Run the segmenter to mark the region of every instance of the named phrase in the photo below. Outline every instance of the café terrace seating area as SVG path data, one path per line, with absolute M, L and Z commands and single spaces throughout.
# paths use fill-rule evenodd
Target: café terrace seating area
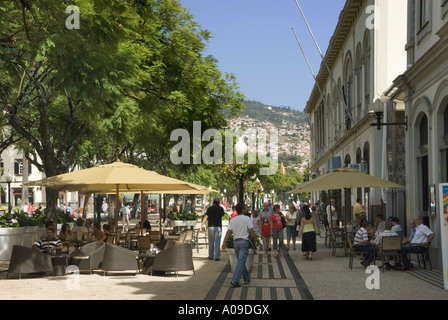
M 28 277 L 39 276 L 63 276 L 72 272 L 77 272 L 91 274 L 97 273 L 105 276 L 119 273 L 132 274 L 160 275 L 177 274 L 183 272 L 195 273 L 193 261 L 193 250 L 199 251 L 199 245 L 207 245 L 206 233 L 195 227 L 190 229 L 184 228 L 160 227 L 158 214 L 153 214 L 148 217 L 151 224 L 151 232 L 136 228 L 139 224 L 130 227 L 126 232 L 122 232 L 122 226 L 118 227 L 118 238 L 114 232 L 104 241 L 98 241 L 91 239 L 86 235 L 74 240 L 64 241 L 64 247 L 53 254 L 41 253 L 31 248 L 18 245 L 14 246 L 12 252 L 7 273 L 7 278 L 18 277 L 20 280 L 25 273 Z

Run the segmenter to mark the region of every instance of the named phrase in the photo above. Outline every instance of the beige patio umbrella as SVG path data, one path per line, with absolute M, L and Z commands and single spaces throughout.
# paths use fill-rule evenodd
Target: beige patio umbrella
M 401 185 L 366 174 L 351 168 L 344 167 L 342 168 L 336 169 L 331 173 L 325 175 L 313 180 L 300 185 L 290 193 L 302 193 L 326 190 L 331 190 L 349 188 L 401 188 Z
M 401 188 L 404 186 L 363 173 L 358 170 L 346 167 L 336 169 L 332 172 L 314 180 L 303 183 L 293 190 L 291 193 L 305 193 L 310 192 L 336 190 L 340 189 L 361 188 Z M 345 207 L 345 215 L 344 219 L 345 231 L 347 234 L 347 204 Z
M 137 166 L 118 161 L 105 165 L 100 165 L 95 167 L 56 176 L 33 182 L 28 183 L 27 186 L 43 186 L 61 191 L 74 191 L 98 193 L 106 193 L 112 190 L 117 194 L 116 201 L 116 208 L 115 229 L 117 231 L 119 211 L 119 192 L 134 193 L 142 192 L 151 193 L 168 192 L 172 190 L 184 190 L 184 193 L 198 191 L 198 189 L 187 182 L 161 175 L 153 171 L 146 170 Z
M 191 183 L 187 184 L 197 189 L 194 190 L 176 189 L 173 187 L 174 189 L 157 190 L 145 191 L 140 191 L 141 195 L 140 200 L 141 198 L 141 207 L 143 208 L 143 193 L 152 194 L 159 194 L 160 198 L 158 203 L 162 203 L 161 194 L 184 194 L 182 195 L 189 194 L 202 195 L 206 195 L 210 193 L 216 193 L 220 192 L 203 186 Z M 102 193 L 107 194 L 114 194 L 117 192 L 111 189 L 102 191 Z M 139 193 L 137 192 L 129 192 L 131 191 L 120 190 L 119 193 Z M 144 222 L 144 217 L 145 216 L 141 215 L 141 226 Z M 143 233 L 143 228 L 140 228 L 141 232 Z M 161 228 L 161 218 L 159 227 Z M 160 211 L 158 215 L 161 215 Z

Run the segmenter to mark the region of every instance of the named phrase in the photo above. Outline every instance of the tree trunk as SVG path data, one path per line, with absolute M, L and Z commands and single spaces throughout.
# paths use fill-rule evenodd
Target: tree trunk
M 54 189 L 48 188 L 46 188 L 46 192 L 47 216 L 47 221 L 51 220 L 57 223 L 58 219 L 58 212 L 57 203 L 58 199 L 59 191 Z
M 22 185 L 23 183 L 22 190 L 22 205 L 28 205 L 29 203 L 29 191 L 27 186 L 24 185 L 28 183 L 29 172 L 28 169 L 28 165 L 29 163 L 24 153 L 22 161 L 23 166 L 22 179 Z

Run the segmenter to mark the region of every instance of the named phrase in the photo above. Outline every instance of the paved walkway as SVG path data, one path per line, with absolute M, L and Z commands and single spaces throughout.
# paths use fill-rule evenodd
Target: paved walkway
M 189 272 L 181 272 L 178 277 L 174 275 L 159 276 L 119 274 L 104 276 L 100 273 L 82 274 L 75 280 L 70 276 L 36 278 L 24 275 L 20 281 L 17 275 L 12 275 L 6 279 L 7 262 L 0 262 L 0 300 L 24 299 L 29 300 L 39 299 L 50 300 L 56 299 L 111 300 L 263 300 L 368 300 L 374 299 L 387 300 L 391 299 L 406 300 L 448 300 L 448 292 L 443 290 L 442 274 L 438 271 L 424 270 L 420 268 L 405 272 L 390 270 L 379 272 L 379 289 L 367 289 L 366 282 L 369 276 L 359 262 L 359 258 L 355 258 L 353 271 L 348 266 L 349 258 L 344 256 L 344 249 L 338 249 L 336 257 L 331 255 L 331 250 L 324 247 L 324 239 L 318 238 L 318 252 L 314 254 L 312 262 L 304 259 L 298 243 L 296 251 L 286 251 L 277 259 L 271 255 L 265 259 L 260 251 L 255 258 L 251 274 L 251 284 L 234 289 L 230 284 L 231 274 L 228 253 L 222 252 L 221 261 L 207 260 L 208 252 L 205 244 L 200 244 L 200 250 L 193 252 L 196 274 Z

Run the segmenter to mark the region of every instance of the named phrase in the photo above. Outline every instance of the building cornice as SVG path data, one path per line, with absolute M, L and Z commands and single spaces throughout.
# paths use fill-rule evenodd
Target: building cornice
M 334 33 L 329 43 L 324 59 L 330 70 L 333 70 L 336 63 L 347 40 L 348 39 L 360 13 L 362 8 L 366 5 L 367 0 L 348 0 L 345 5 L 339 17 L 339 20 Z M 331 76 L 324 62 L 322 61 L 319 73 L 316 77 L 316 81 L 308 101 L 305 108 L 305 113 L 310 114 L 312 113 L 314 108 L 318 103 L 319 99 L 321 98 L 320 93 L 325 91 L 324 89 L 328 81 Z

